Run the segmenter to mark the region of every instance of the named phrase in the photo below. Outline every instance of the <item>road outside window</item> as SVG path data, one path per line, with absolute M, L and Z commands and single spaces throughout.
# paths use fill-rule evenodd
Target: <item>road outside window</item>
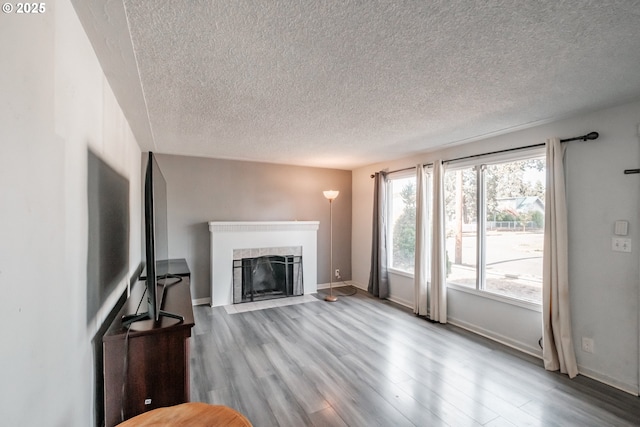
M 543 158 L 531 158 L 522 160 L 449 170 L 445 175 L 446 217 L 447 235 L 446 240 L 447 282 L 530 302 L 542 303 L 542 266 L 544 233 L 545 163 Z

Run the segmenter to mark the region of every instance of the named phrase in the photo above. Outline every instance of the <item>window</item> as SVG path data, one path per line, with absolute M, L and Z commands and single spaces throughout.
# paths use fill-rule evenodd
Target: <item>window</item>
M 391 242 L 391 250 L 389 256 L 389 266 L 391 268 L 412 274 L 414 272 L 415 250 L 416 210 L 416 179 L 414 174 L 409 176 L 405 175 L 394 178 L 388 178 L 388 216 L 389 220 L 388 227 L 388 241 Z
M 445 178 L 445 210 L 446 230 L 445 239 L 447 274 L 447 282 L 464 286 L 475 288 L 477 280 L 476 273 L 477 251 L 477 211 L 476 207 L 477 175 L 474 168 L 466 168 L 446 172 Z
M 497 162 L 461 167 L 449 167 L 445 175 L 445 195 L 447 283 L 462 286 L 531 302 L 542 303 L 542 266 L 544 230 L 545 164 L 543 157 L 531 157 L 504 162 Z

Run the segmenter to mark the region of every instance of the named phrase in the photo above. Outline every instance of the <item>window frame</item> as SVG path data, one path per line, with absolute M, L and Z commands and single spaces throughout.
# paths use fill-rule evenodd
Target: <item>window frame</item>
M 526 149 L 496 154 L 490 154 L 460 161 L 452 161 L 447 163 L 445 173 L 474 167 L 476 175 L 476 276 L 475 287 L 446 282 L 446 287 L 456 290 L 523 307 L 537 311 L 541 311 L 542 301 L 537 302 L 491 291 L 486 289 L 486 280 L 487 228 L 486 171 L 487 166 L 496 165 L 524 160 L 545 159 L 546 155 L 544 147 L 536 147 Z
M 413 178 L 415 187 L 417 192 L 417 172 L 415 167 L 410 169 L 398 171 L 387 174 L 385 185 L 387 186 L 386 216 L 388 219 L 385 230 L 388 244 L 388 263 L 387 270 L 397 275 L 409 278 L 414 278 L 414 271 L 407 271 L 393 266 L 393 229 L 395 224 L 391 220 L 393 202 L 392 181 L 409 178 Z M 426 195 L 429 225 L 427 228 L 429 242 L 432 234 L 431 226 L 432 216 L 431 218 L 432 192 L 432 173 L 433 167 L 429 165 L 424 165 L 423 167 L 427 177 L 427 188 Z M 416 205 L 416 218 L 418 213 L 418 208 Z M 415 249 L 415 241 L 414 243 L 414 251 Z

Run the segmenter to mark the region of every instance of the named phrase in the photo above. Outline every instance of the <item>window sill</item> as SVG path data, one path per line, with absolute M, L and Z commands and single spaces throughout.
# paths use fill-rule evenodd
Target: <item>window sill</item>
M 494 293 L 479 290 L 472 288 L 454 284 L 447 284 L 447 288 L 454 289 L 454 290 L 470 294 L 480 297 L 519 307 L 541 313 L 542 311 L 542 305 L 537 303 L 518 299 Z M 415 274 L 393 268 L 388 268 L 388 272 L 394 275 L 413 279 Z
M 542 313 L 542 305 L 537 303 L 517 299 L 506 296 L 485 291 L 477 290 L 477 289 L 454 284 L 447 284 L 447 288 L 454 289 L 454 290 L 470 294 L 480 297 L 497 301 L 503 303 L 516 306 L 533 311 Z
M 388 268 L 388 272 L 393 274 L 396 275 L 405 277 L 413 279 L 415 274 L 405 271 L 394 268 Z

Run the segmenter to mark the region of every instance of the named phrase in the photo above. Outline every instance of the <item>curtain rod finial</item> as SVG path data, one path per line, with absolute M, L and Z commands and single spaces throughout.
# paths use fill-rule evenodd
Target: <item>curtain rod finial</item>
M 592 132 L 584 136 L 584 141 L 589 140 L 594 140 L 598 138 L 599 137 L 599 133 L 597 132 Z

